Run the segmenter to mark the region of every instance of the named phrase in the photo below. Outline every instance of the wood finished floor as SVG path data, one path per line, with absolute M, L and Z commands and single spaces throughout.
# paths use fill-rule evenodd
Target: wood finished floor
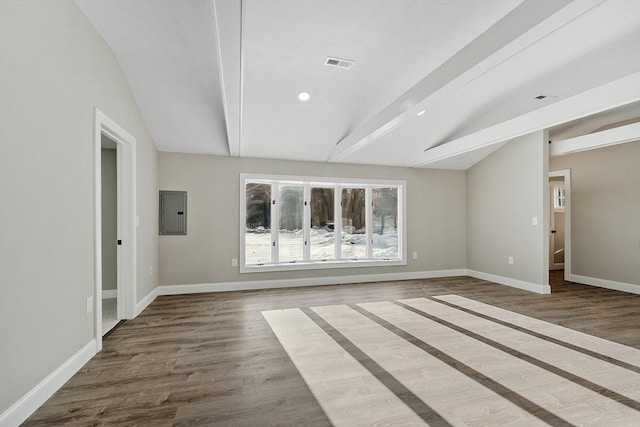
M 137 319 L 125 322 L 104 340 L 103 351 L 94 358 L 25 422 L 24 426 L 84 426 L 103 425 L 118 426 L 147 425 L 151 426 L 212 425 L 247 426 L 326 426 L 330 422 L 261 313 L 266 310 L 384 301 L 454 294 L 499 307 L 640 349 L 640 296 L 564 282 L 560 272 L 551 272 L 552 295 L 539 295 L 467 277 L 270 290 L 167 296 L 158 297 Z

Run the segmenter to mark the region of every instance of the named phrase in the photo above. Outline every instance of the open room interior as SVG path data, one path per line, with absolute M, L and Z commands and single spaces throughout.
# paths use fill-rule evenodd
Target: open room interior
M 640 416 L 640 48 L 640 1 L 584 1 L 288 0 L 130 0 L 5 0 L 0 5 L 0 425 L 373 425 L 635 425 Z

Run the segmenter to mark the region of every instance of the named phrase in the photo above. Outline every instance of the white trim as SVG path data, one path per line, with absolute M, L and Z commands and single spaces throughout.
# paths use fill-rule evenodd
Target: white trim
M 309 261 L 301 261 L 293 263 L 254 265 L 245 266 L 239 270 L 242 273 L 258 273 L 280 271 L 293 271 L 316 270 L 348 268 L 371 267 L 406 266 L 408 261 L 400 259 L 394 259 L 386 260 L 381 258 L 379 259 L 364 259 L 360 260 L 345 259 L 321 261 L 317 260 Z
M 141 313 L 156 299 L 159 294 L 159 287 L 155 287 L 152 291 L 139 302 L 136 304 L 135 313 L 135 317 L 136 317 Z
M 366 246 L 365 244 L 366 257 L 369 259 L 373 259 L 373 230 L 374 226 L 373 221 L 373 194 L 372 187 L 365 187 L 365 216 L 366 220 L 365 237 Z M 398 193 L 401 191 L 399 187 L 396 192 Z M 367 220 L 370 218 L 372 219 L 371 223 Z M 398 204 L 402 203 L 398 199 Z M 398 245 L 398 249 L 401 247 Z M 405 263 L 406 266 L 406 260 Z
M 0 427 L 18 426 L 23 422 L 61 387 L 93 357 L 96 353 L 96 340 L 92 340 L 63 363 L 4 412 L 0 416 Z
M 336 236 L 342 236 L 342 226 L 343 222 L 342 213 L 342 209 L 334 209 L 334 255 L 336 260 L 341 260 L 341 238 L 336 238 Z M 334 207 L 341 206 L 342 196 L 342 192 L 343 186 L 340 184 L 334 186 Z
M 303 224 L 311 223 L 311 186 L 304 186 L 303 189 L 304 194 L 303 195 L 304 204 L 303 209 Z M 303 252 L 303 259 L 311 259 L 311 232 L 310 228 L 303 227 L 303 237 L 304 241 Z
M 329 184 L 339 184 L 345 187 L 362 185 L 375 187 L 396 186 L 407 185 L 405 180 L 382 179 L 362 178 L 340 177 L 334 177 L 324 176 L 326 177 L 313 176 L 268 174 L 256 173 L 241 173 L 240 176 L 242 185 L 246 179 L 258 183 L 262 182 L 267 183 L 271 183 L 268 181 L 284 181 L 288 183 L 306 183 L 317 184 L 322 187 L 324 183 L 326 188 L 334 188 Z
M 565 246 L 564 269 L 564 280 L 570 281 L 571 271 L 572 265 L 571 261 L 572 257 L 572 236 L 571 217 L 572 209 L 571 211 L 572 202 L 571 189 L 572 185 L 571 180 L 571 169 L 561 169 L 563 170 L 550 171 L 548 175 L 550 177 L 564 177 L 565 199 L 565 216 L 564 214 L 565 222 Z
M 537 284 L 507 277 L 499 276 L 463 268 L 459 269 L 409 272 L 323 277 L 295 279 L 247 281 L 210 283 L 167 285 L 160 285 L 153 291 L 158 293 L 152 297 L 164 295 L 190 294 L 201 293 L 285 288 L 331 285 L 343 285 L 372 282 L 382 282 L 463 276 L 468 276 L 541 294 L 549 294 L 551 290 L 550 286 Z M 150 298 L 151 294 L 145 299 Z
M 118 227 L 123 244 L 119 247 L 118 296 L 118 304 L 122 304 L 123 318 L 129 319 L 135 317 L 136 297 L 136 229 L 137 220 L 136 211 L 136 139 L 118 124 L 96 107 L 94 111 L 94 259 L 94 281 L 95 285 L 94 294 L 94 338 L 97 352 L 102 349 L 102 281 L 101 190 L 101 141 L 103 133 L 117 143 L 118 153 Z
M 242 69 L 242 1 L 231 1 L 213 0 L 212 5 L 214 29 L 216 33 L 217 53 L 217 60 L 225 119 L 229 151 L 229 155 L 233 157 L 240 156 L 241 141 L 242 107 L 242 80 L 243 76 Z
M 550 294 L 551 290 L 550 286 L 523 281 L 517 279 L 501 276 L 491 274 L 468 269 L 467 270 L 467 275 L 472 277 L 497 283 L 541 294 Z
M 640 99 L 640 95 L 637 90 L 640 79 L 640 72 L 636 72 L 619 79 L 589 90 L 495 125 L 450 141 L 428 150 L 418 155 L 410 167 L 420 167 L 480 149 L 540 130 L 597 113 L 620 106 L 629 104 Z
M 399 247 L 402 251 L 402 258 L 405 263 L 406 264 L 409 257 L 407 243 L 408 242 L 407 235 L 408 222 L 407 213 L 407 203 L 408 199 L 407 194 L 407 184 L 405 183 L 398 191 L 398 203 L 402 208 L 402 228 L 401 233 L 398 233 L 399 243 Z
M 620 291 L 636 294 L 640 294 L 640 285 L 629 283 L 614 281 L 603 279 L 584 276 L 572 274 L 568 280 L 572 282 L 582 284 L 604 288 Z
M 272 244 L 271 251 L 271 263 L 275 264 L 279 262 L 279 251 L 280 243 L 279 239 L 280 209 L 281 202 L 280 197 L 280 182 L 274 182 L 269 185 L 271 185 L 271 197 L 270 218 L 271 222 L 270 226 L 271 240 Z M 241 226 L 244 230 L 246 227 L 246 220 L 243 218 Z M 241 267 L 241 272 L 247 272 L 245 263 Z M 247 246 L 244 246 L 239 249 L 244 252 Z M 244 186 L 246 190 L 246 180 Z M 246 208 L 245 210 L 245 219 L 246 217 Z M 246 200 L 246 192 L 245 194 L 245 202 Z M 278 250 L 274 250 L 274 248 L 278 248 Z
M 640 122 L 638 122 L 590 134 L 550 143 L 550 156 L 553 157 L 615 145 L 631 142 L 640 139 Z
M 117 298 L 117 289 L 113 289 L 109 290 L 102 290 L 102 299 L 110 299 Z
M 547 143 L 549 135 L 548 129 L 542 130 L 542 141 L 540 141 L 543 150 L 541 179 L 540 183 L 542 192 L 542 210 L 540 213 L 542 226 L 539 230 L 542 244 L 542 260 L 540 272 L 543 278 L 542 285 L 549 289 L 548 293 L 550 293 L 549 277 L 549 247 L 550 241 L 549 237 L 550 223 L 550 207 L 549 182 L 549 144 Z
M 396 128 L 417 117 L 416 113 L 430 106 L 437 105 L 486 73 L 492 70 L 546 37 L 584 13 L 598 5 L 602 0 L 589 1 L 584 0 L 572 2 L 548 2 L 526 1 L 521 3 L 494 25 L 481 34 L 383 109 L 356 128 L 336 145 L 327 161 L 349 163 L 348 159 L 355 159 L 354 153 Z M 451 145 L 444 143 L 441 147 Z
M 349 284 L 386 281 L 409 280 L 461 276 L 467 275 L 467 269 L 453 269 L 445 270 L 377 274 L 373 274 L 327 277 L 274 280 L 230 282 L 211 283 L 176 285 L 168 285 L 158 286 L 158 295 L 164 295 L 186 294 L 199 293 L 267 289 L 300 287 L 324 285 Z

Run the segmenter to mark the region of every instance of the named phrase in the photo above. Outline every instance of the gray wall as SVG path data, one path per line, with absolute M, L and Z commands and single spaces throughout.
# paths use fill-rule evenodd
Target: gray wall
M 572 274 L 632 284 L 640 285 L 640 141 L 550 158 L 550 170 L 571 169 L 571 198 Z
M 117 288 L 117 177 L 117 164 L 116 149 L 110 149 L 102 148 L 101 152 L 102 164 L 101 172 L 102 220 L 102 290 L 112 290 Z
M 544 133 L 540 131 L 514 139 L 475 165 L 467 171 L 467 229 L 467 267 L 472 270 L 541 285 L 548 284 L 548 274 L 545 270 L 548 257 L 548 238 L 545 232 L 548 222 L 548 201 L 546 196 L 548 185 L 547 161 L 548 149 Z M 538 217 L 538 226 L 532 226 L 532 217 Z M 509 265 L 507 261 L 509 256 L 514 256 L 514 265 Z
M 142 298 L 157 285 L 157 277 L 147 275 L 148 264 L 157 265 L 157 152 L 114 55 L 73 1 L 0 1 L 0 178 L 0 414 L 93 339 L 95 314 L 86 314 L 86 298 L 94 295 L 94 145 L 93 141 L 94 105 L 99 108 L 137 138 L 138 227 L 138 298 Z
M 254 159 L 241 159 L 215 156 L 159 153 L 160 185 L 161 190 L 188 190 L 188 236 L 160 236 L 160 284 L 164 285 L 244 281 L 389 273 L 466 268 L 466 187 L 464 171 L 445 171 Z M 238 267 L 231 267 L 231 258 L 239 258 L 239 208 L 240 172 L 288 175 L 396 179 L 407 181 L 408 253 L 408 266 L 317 270 L 286 272 L 251 273 L 240 274 Z M 417 260 L 410 259 L 413 251 L 420 253 Z

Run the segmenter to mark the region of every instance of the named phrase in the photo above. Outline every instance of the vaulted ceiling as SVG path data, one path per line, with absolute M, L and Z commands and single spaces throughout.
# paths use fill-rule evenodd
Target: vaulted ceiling
M 617 113 L 599 115 L 597 130 L 622 116 L 628 121 L 640 118 L 640 6 L 639 1 L 565 0 L 458 0 L 164 0 L 158 1 L 76 0 L 81 8 L 115 54 L 160 151 L 364 164 L 465 169 L 515 136 L 552 127 L 558 136 L 570 129 L 592 129 L 593 125 L 558 127 L 614 108 Z M 350 68 L 324 65 L 327 56 L 354 61 Z M 302 90 L 311 94 L 309 101 L 300 101 L 297 96 Z

